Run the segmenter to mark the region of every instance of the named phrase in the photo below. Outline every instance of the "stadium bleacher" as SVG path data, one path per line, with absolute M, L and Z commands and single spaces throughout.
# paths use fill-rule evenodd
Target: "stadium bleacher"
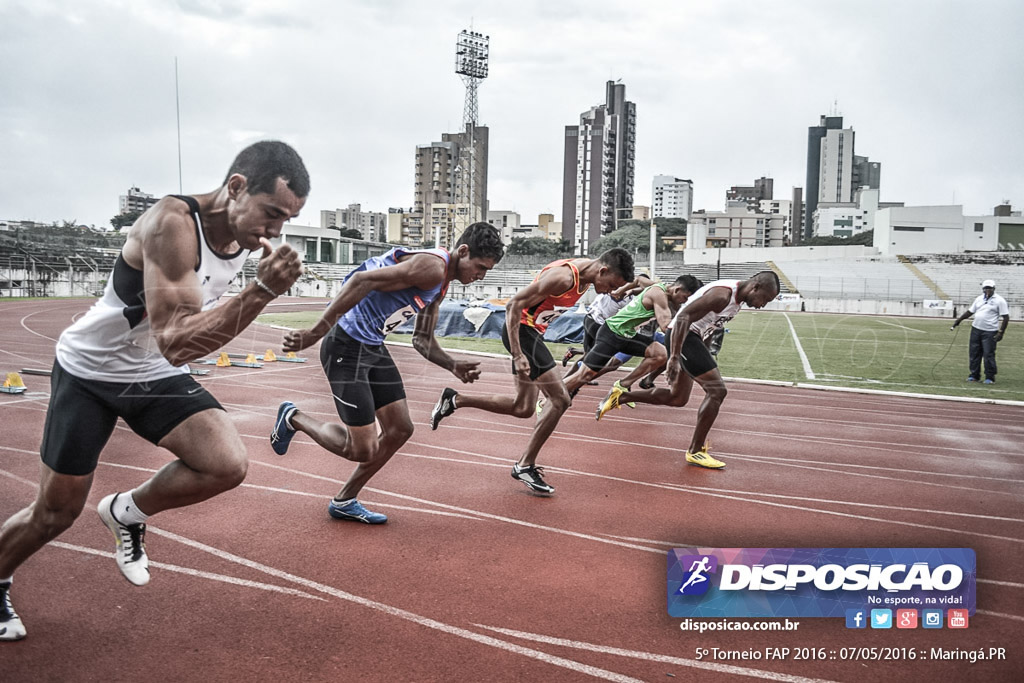
M 879 258 L 866 259 L 841 259 L 816 261 L 798 260 L 788 261 L 777 259 L 775 264 L 793 284 L 798 292 L 806 298 L 901 300 L 937 299 L 939 295 L 896 258 Z
M 980 292 L 980 283 L 987 278 L 997 282 L 997 292 L 1011 304 L 1024 304 L 1024 252 L 994 252 L 989 253 L 939 254 L 923 254 L 905 257 L 931 279 L 958 305 L 969 304 Z

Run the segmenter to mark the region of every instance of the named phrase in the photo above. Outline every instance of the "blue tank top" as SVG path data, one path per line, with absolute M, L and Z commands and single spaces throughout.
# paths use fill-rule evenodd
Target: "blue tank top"
M 443 281 L 437 287 L 427 290 L 411 287 L 391 292 L 373 291 L 340 318 L 337 324 L 352 338 L 369 345 L 381 345 L 388 334 L 445 294 L 449 282 Z M 403 257 L 423 253 L 435 255 L 443 260 L 447 269 L 450 259 L 449 251 L 440 248 L 419 250 L 395 248 L 383 255 L 369 258 L 345 278 L 345 283 L 356 272 L 373 270 L 396 265 Z

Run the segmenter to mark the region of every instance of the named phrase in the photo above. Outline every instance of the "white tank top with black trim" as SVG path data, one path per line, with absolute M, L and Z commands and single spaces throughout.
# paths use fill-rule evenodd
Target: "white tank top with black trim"
M 146 310 L 143 271 L 130 267 L 119 253 L 103 295 L 86 314 L 63 332 L 57 342 L 56 357 L 66 371 L 79 378 L 122 383 L 155 380 L 190 372 L 187 365 L 174 366 L 162 355 L 153 336 Z M 193 197 L 172 195 L 188 204 L 198 238 L 198 264 L 195 270 L 197 280 L 202 291 L 202 310 L 212 309 L 240 271 L 249 252 L 243 248 L 231 255 L 218 254 L 211 249 L 203 231 L 197 202 Z

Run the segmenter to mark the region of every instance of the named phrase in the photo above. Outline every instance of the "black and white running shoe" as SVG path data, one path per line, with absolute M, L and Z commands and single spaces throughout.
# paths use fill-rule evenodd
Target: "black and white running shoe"
M 431 429 L 436 430 L 441 420 L 445 417 L 449 416 L 454 413 L 456 406 L 455 400 L 458 393 L 453 389 L 445 387 L 437 403 L 432 410 L 431 415 Z
M 15 610 L 11 601 L 10 594 L 11 582 L 0 583 L 0 640 L 18 640 L 25 637 L 26 631 L 22 622 Z
M 526 467 L 521 467 L 517 462 L 514 466 L 511 474 L 512 478 L 522 482 L 534 492 L 545 494 L 554 494 L 555 488 L 546 483 L 542 477 L 543 468 L 533 465 Z

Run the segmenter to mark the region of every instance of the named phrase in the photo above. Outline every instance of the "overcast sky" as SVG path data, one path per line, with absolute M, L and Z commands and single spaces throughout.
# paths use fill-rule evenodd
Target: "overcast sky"
M 883 0 L 759 2 L 722 0 L 523 0 L 494 2 L 447 0 L 0 0 L 0 219 L 66 220 L 106 227 L 130 185 L 157 196 L 178 191 L 174 59 L 178 59 L 183 190 L 195 194 L 217 188 L 237 150 L 258 139 L 278 138 L 293 144 L 307 162 L 313 189 L 298 224 L 319 224 L 319 211 L 360 203 L 369 211 L 412 205 L 414 147 L 460 129 L 465 88 L 453 69 L 457 34 L 469 26 L 491 37 L 490 77 L 480 86 L 480 119 L 490 130 L 489 196 L 492 209 L 516 209 L 529 224 L 543 211 L 561 215 L 563 129 L 604 98 L 605 81 L 621 79 L 638 110 L 635 204 L 649 204 L 654 174 L 669 174 L 694 180 L 694 209 L 722 210 L 726 188 L 766 175 L 775 178 L 775 198 L 789 198 L 792 186 L 804 186 L 808 127 L 836 108 L 856 134 L 856 152 L 882 164 L 881 200 L 917 205 L 962 203 L 967 214 L 987 214 L 1005 198 L 1024 206 L 1024 4 L 1020 0 L 926 1 Z

